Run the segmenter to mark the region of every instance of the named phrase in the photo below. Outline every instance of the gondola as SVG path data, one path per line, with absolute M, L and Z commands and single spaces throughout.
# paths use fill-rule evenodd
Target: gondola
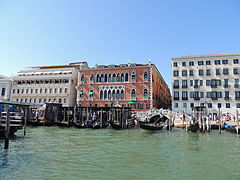
M 53 122 L 43 121 L 38 121 L 34 120 L 36 121 L 28 120 L 27 123 L 28 126 L 52 126 L 55 124 Z
M 225 130 L 233 133 L 237 133 L 237 127 L 230 125 L 226 123 L 224 123 L 224 128 Z M 238 132 L 240 132 L 240 128 L 238 128 Z
M 123 129 L 127 129 L 134 128 L 135 124 L 135 121 L 131 119 L 132 120 L 128 120 L 126 125 L 123 125 L 118 122 L 115 122 L 111 120 L 109 122 L 110 126 L 114 129 L 120 130 Z
M 199 123 L 197 122 L 194 124 L 190 124 L 187 128 L 188 131 L 192 132 L 196 132 L 200 130 Z
M 158 123 L 144 122 L 139 121 L 139 127 L 146 130 L 162 130 L 165 125 L 165 123 Z
M 53 123 L 57 126 L 62 127 L 72 127 L 74 124 L 70 122 L 66 122 L 62 121 L 63 122 L 56 121 Z

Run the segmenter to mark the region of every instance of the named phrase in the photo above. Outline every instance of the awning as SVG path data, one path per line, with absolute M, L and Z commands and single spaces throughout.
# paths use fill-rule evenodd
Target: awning
M 87 94 L 91 95 L 95 92 L 90 92 Z
M 45 71 L 47 72 L 43 72 L 43 74 L 51 74 L 53 72 L 51 71 Z
M 51 73 L 55 74 L 59 74 L 63 71 L 54 71 Z
M 33 74 L 40 75 L 44 72 L 36 72 Z
M 66 74 L 71 73 L 73 72 L 71 71 L 62 71 L 62 73 Z

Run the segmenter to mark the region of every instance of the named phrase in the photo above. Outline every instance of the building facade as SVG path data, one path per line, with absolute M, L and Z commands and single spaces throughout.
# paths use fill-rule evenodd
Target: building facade
M 154 65 L 149 62 L 149 64 L 138 64 L 132 63 L 116 65 L 96 65 L 95 67 L 87 69 L 80 69 L 78 76 L 77 97 L 77 104 L 80 106 L 99 106 L 101 107 L 112 106 L 131 107 L 136 110 L 148 110 L 154 107 L 158 107 L 171 103 L 171 98 L 170 91 L 164 80 L 155 65 Z
M 216 114 L 219 110 L 223 113 L 230 113 L 235 114 L 237 109 L 240 110 L 240 65 L 239 67 L 240 59 L 240 54 L 216 54 L 214 55 L 207 55 L 185 56 L 176 58 L 172 58 L 172 81 L 173 87 L 172 94 L 173 92 L 172 101 L 172 108 L 174 112 L 186 112 L 190 114 L 192 112 L 192 108 L 196 106 L 203 106 L 207 107 L 209 113 Z
M 0 75 L 0 100 L 10 100 L 10 96 L 11 88 L 12 83 L 11 78 L 4 76 Z
M 78 63 L 72 63 L 68 65 L 45 66 L 41 66 L 31 67 L 31 69 L 25 70 L 20 71 L 17 76 L 13 77 L 13 81 L 11 93 L 11 99 L 12 101 L 32 103 L 41 105 L 49 102 L 62 103 L 64 107 L 74 106 L 76 102 L 76 90 L 75 88 L 77 84 L 78 73 L 79 69 L 84 68 L 88 68 L 87 62 L 80 62 Z

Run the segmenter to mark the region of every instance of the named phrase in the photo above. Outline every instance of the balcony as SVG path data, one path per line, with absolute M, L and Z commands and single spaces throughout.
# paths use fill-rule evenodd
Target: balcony
M 229 99 L 230 101 L 230 97 L 224 97 L 224 100 L 228 101 Z
M 218 100 L 218 98 L 216 97 L 211 97 L 212 100 Z
M 235 97 L 235 100 L 240 100 L 240 97 Z
M 179 100 L 179 97 L 174 97 L 173 99 L 175 100 Z
M 182 100 L 188 100 L 188 97 L 182 97 Z
M 234 86 L 235 88 L 239 88 L 239 85 L 235 84 Z
M 227 88 L 231 87 L 229 86 L 231 85 L 225 85 L 222 87 Z
M 194 85 L 194 88 L 199 88 L 199 85 Z
M 182 85 L 182 88 L 188 88 L 188 86 L 186 85 Z
M 175 89 L 179 89 L 179 85 L 174 85 L 173 88 Z
M 215 85 L 211 85 L 211 88 L 217 88 L 219 86 Z

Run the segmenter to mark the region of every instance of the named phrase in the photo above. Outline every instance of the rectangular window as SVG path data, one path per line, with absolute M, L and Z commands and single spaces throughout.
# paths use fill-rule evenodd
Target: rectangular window
M 178 103 L 174 103 L 174 107 L 177 108 L 178 108 Z
M 214 61 L 215 65 L 220 65 L 221 63 L 221 61 L 220 60 L 216 60 Z
M 190 76 L 194 76 L 194 70 L 190 70 L 189 72 Z
M 183 103 L 183 108 L 187 108 L 187 103 Z
M 190 86 L 193 86 L 193 80 L 190 80 Z
M 228 64 L 228 60 L 222 60 L 222 64 Z
M 228 86 L 228 79 L 224 79 L 224 86 Z
M 194 66 L 194 62 L 192 61 L 190 61 L 189 64 L 189 66 Z
M 182 88 L 187 88 L 187 80 L 182 80 Z
M 190 107 L 193 108 L 194 107 L 194 103 L 190 103 Z
M 199 76 L 203 76 L 204 75 L 204 71 L 202 70 L 203 69 L 199 70 Z
M 200 66 L 204 65 L 204 62 L 202 61 L 198 61 L 198 65 Z
M 221 108 L 221 103 L 218 103 L 218 108 Z
M 208 108 L 212 108 L 212 103 L 208 103 Z
M 233 59 L 233 64 L 239 64 L 239 60 L 237 59 Z
M 186 62 L 182 62 L 182 66 L 186 66 Z
M 226 108 L 230 108 L 230 103 L 226 103 Z
M 220 70 L 221 69 L 216 69 L 216 75 L 221 75 Z
M 229 91 L 225 91 L 225 98 L 229 98 Z
M 5 94 L 6 88 L 2 88 L 1 95 L 1 96 L 5 96 Z
M 182 76 L 187 76 L 187 70 L 183 70 L 182 72 Z
M 206 80 L 206 86 L 211 86 L 211 80 Z
M 223 69 L 223 73 L 224 75 L 228 75 L 229 73 L 228 74 L 228 69 L 224 68 L 226 69 Z
M 211 65 L 211 61 L 206 61 L 206 65 Z
M 173 65 L 175 67 L 177 67 L 177 62 L 174 62 Z
M 174 71 L 173 72 L 173 76 L 179 76 L 179 72 L 176 70 Z
M 236 108 L 240 108 L 240 103 L 237 103 L 236 106 Z
M 203 80 L 201 80 L 199 82 L 201 87 L 202 85 L 203 87 Z
M 211 75 L 211 70 L 209 69 L 206 70 L 206 75 Z
M 233 74 L 239 74 L 239 69 L 238 68 L 234 68 L 233 70 Z

